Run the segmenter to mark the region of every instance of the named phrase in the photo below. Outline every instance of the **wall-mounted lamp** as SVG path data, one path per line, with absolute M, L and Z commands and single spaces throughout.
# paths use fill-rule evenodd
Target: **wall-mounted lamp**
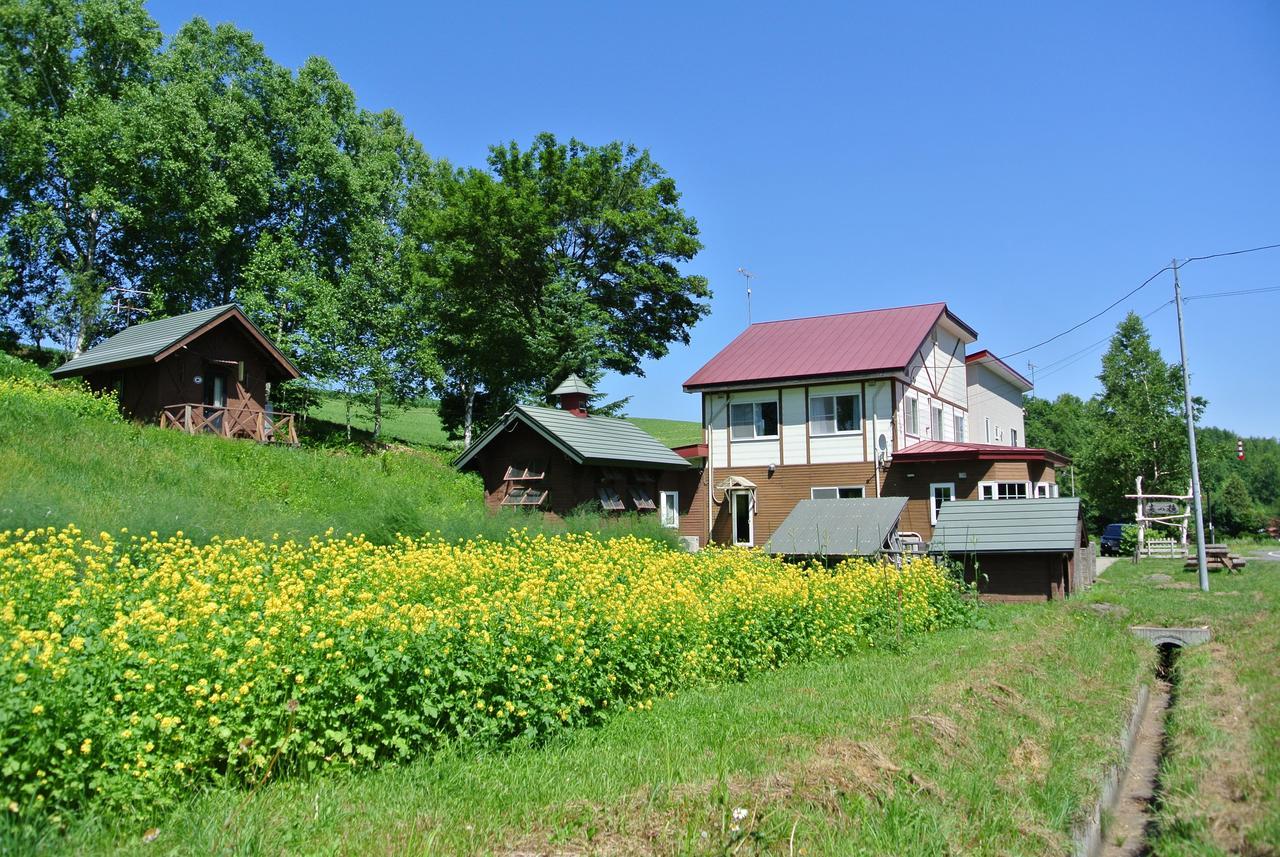
M 915 474 L 910 472 L 906 474 L 906 478 L 914 478 Z
M 963 471 L 959 471 L 957 475 L 958 479 L 963 479 L 967 478 L 967 473 Z
M 767 470 L 767 473 L 770 478 L 773 476 L 776 471 L 777 465 L 773 463 L 769 463 Z

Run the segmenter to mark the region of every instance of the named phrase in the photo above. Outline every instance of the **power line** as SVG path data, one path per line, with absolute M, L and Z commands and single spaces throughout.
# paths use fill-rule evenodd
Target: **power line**
M 1210 298 L 1241 296 L 1275 292 L 1280 291 L 1280 286 L 1272 286 L 1268 287 L 1263 287 L 1211 293 L 1204 293 L 1182 297 L 1184 302 L 1194 300 Z
M 1196 261 L 1206 260 L 1249 253 L 1273 249 L 1280 248 L 1280 243 L 1239 250 L 1222 252 L 1218 253 L 1187 258 L 1180 264 L 1184 265 Z

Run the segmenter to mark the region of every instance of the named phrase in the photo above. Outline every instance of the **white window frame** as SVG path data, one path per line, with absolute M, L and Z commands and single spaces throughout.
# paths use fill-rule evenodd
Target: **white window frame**
M 1038 482 L 1034 484 L 1035 492 L 1034 496 L 1037 498 L 1055 498 L 1059 497 L 1059 489 L 1057 483 L 1047 482 Z
M 966 418 L 964 414 L 957 413 L 953 415 L 953 426 L 954 440 L 957 442 L 965 442 L 965 430 Z
M 730 490 L 729 495 L 731 504 L 732 524 L 731 542 L 736 546 L 750 547 L 754 546 L 754 530 L 755 500 L 753 492 L 746 490 Z M 739 496 L 745 496 L 747 500 L 748 534 L 748 541 L 738 541 L 739 508 L 738 500 Z
M 920 437 L 919 430 L 919 401 L 917 397 L 913 396 L 909 396 L 905 398 L 906 404 L 906 411 L 904 414 L 904 433 L 909 436 Z
M 985 426 L 985 442 L 989 444 L 992 442 L 992 430 L 991 421 L 989 417 L 984 418 Z
M 1011 428 L 1010 427 L 1009 432 L 1010 446 L 1017 447 L 1018 445 L 1018 434 L 1017 429 Z
M 781 411 L 776 398 L 750 401 L 731 402 L 729 407 L 728 422 L 729 437 L 731 442 L 749 442 L 761 440 L 778 440 L 781 423 Z M 734 437 L 735 423 L 733 417 L 734 409 L 739 407 L 752 407 L 752 417 L 751 426 L 753 435 L 749 437 Z M 775 407 L 775 434 L 769 435 L 755 434 L 757 427 L 762 421 L 759 415 L 760 407 L 771 404 Z
M 811 499 L 839 499 L 839 491 L 854 491 L 858 492 L 856 498 L 865 498 L 865 487 L 861 485 L 841 485 L 839 486 L 815 486 L 811 487 Z M 837 492 L 836 497 L 820 497 L 815 493 L 820 491 L 833 491 Z
M 943 438 L 943 430 L 944 410 L 940 403 L 936 405 L 931 404 L 930 409 L 930 434 L 932 439 L 940 442 Z
M 930 483 L 929 490 L 930 514 L 931 524 L 936 526 L 940 507 L 935 491 L 939 488 L 945 488 L 949 490 L 950 496 L 942 502 L 948 502 L 956 500 L 956 485 L 952 482 L 945 482 L 943 483 Z
M 859 435 L 863 432 L 862 403 L 860 393 L 824 393 L 809 395 L 809 432 L 811 437 L 820 437 L 844 435 Z M 815 423 L 813 419 L 814 409 L 814 402 L 821 399 L 832 399 L 832 421 L 837 427 L 834 431 L 819 431 L 815 429 Z M 854 406 L 853 410 L 856 427 L 850 430 L 838 430 L 836 398 L 851 397 Z
M 679 524 L 679 491 L 659 491 L 659 515 L 662 526 L 678 530 Z
M 1030 499 L 1036 497 L 1032 482 L 1023 480 L 994 480 L 979 482 L 979 499 L 986 500 Z M 1000 497 L 1000 485 L 1024 485 L 1025 493 L 1023 497 Z

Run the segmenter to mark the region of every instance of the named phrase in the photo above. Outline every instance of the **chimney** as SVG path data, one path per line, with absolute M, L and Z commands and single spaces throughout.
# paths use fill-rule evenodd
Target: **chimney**
M 588 416 L 587 405 L 590 396 L 594 395 L 594 391 L 575 374 L 570 374 L 557 388 L 552 391 L 551 395 L 559 397 L 560 408 L 582 419 Z

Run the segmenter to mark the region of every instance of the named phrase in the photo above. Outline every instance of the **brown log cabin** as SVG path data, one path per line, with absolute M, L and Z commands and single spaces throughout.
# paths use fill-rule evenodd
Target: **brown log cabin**
M 294 415 L 272 411 L 267 401 L 271 384 L 298 378 L 301 374 L 285 354 L 234 304 L 230 304 L 131 326 L 67 362 L 52 373 L 56 378 L 79 376 L 96 392 L 114 391 L 125 416 L 194 434 L 209 433 L 231 438 L 248 438 L 263 442 L 297 443 Z

